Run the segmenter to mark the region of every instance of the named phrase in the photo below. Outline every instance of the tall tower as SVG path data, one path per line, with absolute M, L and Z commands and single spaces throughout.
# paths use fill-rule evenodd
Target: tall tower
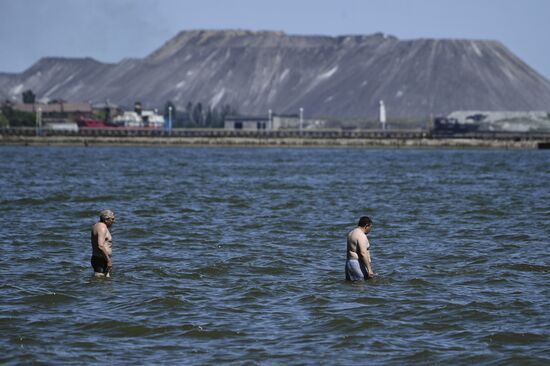
M 385 106 L 383 100 L 380 100 L 379 103 L 379 121 L 381 125 L 381 129 L 384 130 L 386 129 L 386 113 Z

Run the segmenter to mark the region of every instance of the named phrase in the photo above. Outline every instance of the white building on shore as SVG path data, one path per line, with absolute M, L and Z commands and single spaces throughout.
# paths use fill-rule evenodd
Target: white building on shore
M 164 117 L 156 113 L 156 111 L 146 110 L 141 111 L 141 115 L 134 111 L 127 111 L 120 115 L 115 117 L 112 119 L 113 123 L 117 125 L 122 127 L 145 128 L 160 128 L 164 127 L 165 123 Z

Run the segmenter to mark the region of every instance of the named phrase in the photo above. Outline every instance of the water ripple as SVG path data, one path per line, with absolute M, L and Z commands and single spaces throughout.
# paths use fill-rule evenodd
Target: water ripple
M 533 151 L 203 148 L 78 147 L 0 147 L 0 202 L 6 217 L 0 248 L 3 253 L 0 307 L 0 364 L 95 364 L 107 360 L 111 364 L 364 364 L 549 364 L 550 335 L 549 232 L 547 207 L 550 156 Z M 370 237 L 374 269 L 379 276 L 364 283 L 344 282 L 345 236 L 362 214 L 372 215 L 375 225 Z M 109 279 L 93 278 L 91 273 L 89 231 L 100 209 L 115 210 L 113 276 Z

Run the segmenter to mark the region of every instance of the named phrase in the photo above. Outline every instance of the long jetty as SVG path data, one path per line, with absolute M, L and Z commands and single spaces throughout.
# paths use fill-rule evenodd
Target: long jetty
M 0 145 L 82 145 L 86 146 L 103 145 L 213 146 L 272 146 L 317 147 L 380 147 L 399 148 L 403 147 L 424 148 L 448 147 L 455 148 L 495 148 L 542 149 L 550 148 L 550 132 L 501 132 L 491 131 L 460 133 L 446 133 L 427 130 L 301 130 L 281 130 L 273 131 L 206 129 L 174 129 L 170 130 L 145 128 L 112 128 L 102 129 L 82 128 L 77 131 L 28 128 L 0 128 Z

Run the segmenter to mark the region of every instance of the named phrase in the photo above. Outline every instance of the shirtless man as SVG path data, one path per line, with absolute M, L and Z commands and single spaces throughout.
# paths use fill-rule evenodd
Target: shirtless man
M 94 277 L 110 277 L 112 266 L 112 261 L 111 257 L 112 253 L 112 237 L 108 229 L 114 223 L 115 219 L 114 213 L 109 210 L 104 210 L 100 212 L 100 220 L 92 226 L 91 235 L 92 252 L 91 263 L 94 270 Z
M 350 232 L 347 237 L 347 258 L 345 268 L 346 280 L 353 281 L 361 280 L 371 278 L 375 276 L 375 274 L 372 269 L 369 250 L 370 244 L 368 240 L 367 235 L 370 231 L 372 227 L 372 222 L 370 218 L 366 216 L 362 216 L 359 220 L 357 227 Z

